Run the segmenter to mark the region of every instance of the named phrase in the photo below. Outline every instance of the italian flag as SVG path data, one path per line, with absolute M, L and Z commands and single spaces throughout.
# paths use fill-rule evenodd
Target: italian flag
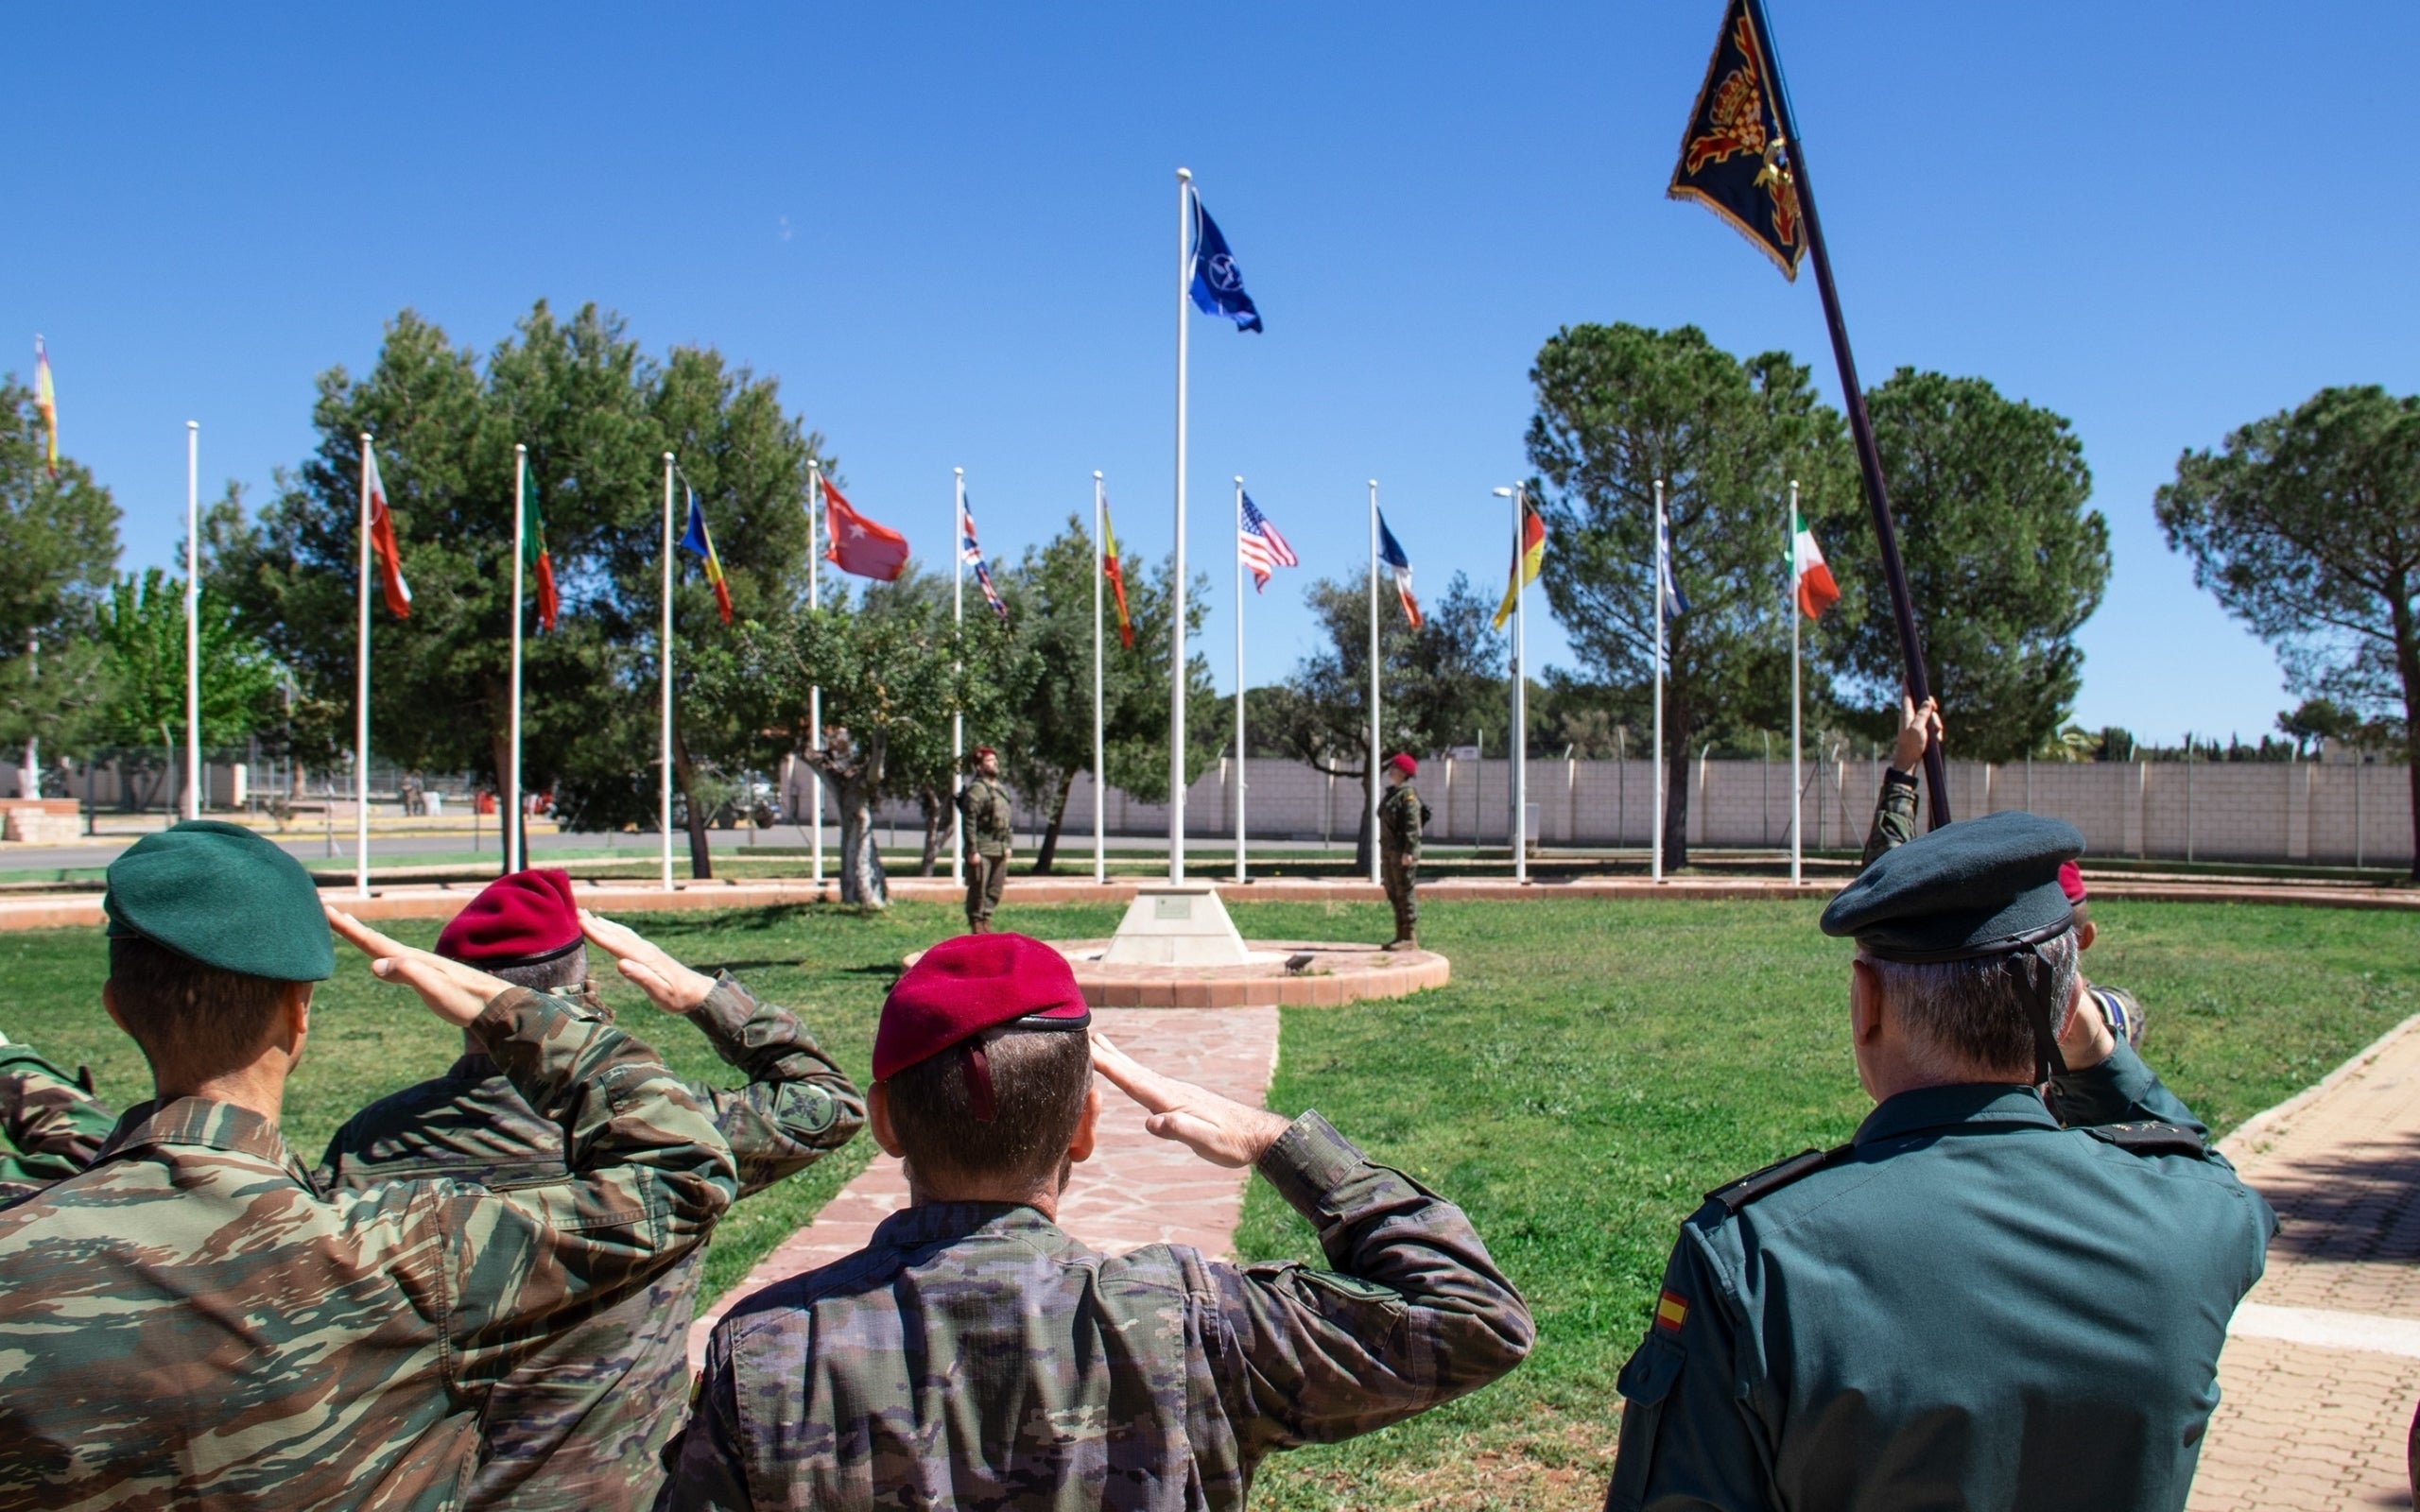
M 1802 515 L 1793 510 L 1791 555 L 1791 567 L 1798 608 L 1807 619 L 1817 619 L 1841 597 L 1841 593 L 1810 529 L 1806 525 Z
M 384 600 L 391 614 L 398 619 L 407 619 L 411 607 L 411 594 L 401 570 L 399 549 L 387 497 L 374 452 L 365 447 L 369 491 L 369 536 Z

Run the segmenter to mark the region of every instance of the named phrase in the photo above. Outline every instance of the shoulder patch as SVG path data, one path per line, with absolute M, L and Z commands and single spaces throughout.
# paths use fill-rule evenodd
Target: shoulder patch
M 2208 1150 L 2205 1137 L 2186 1125 L 2156 1120 L 2085 1126 L 2083 1131 L 2100 1141 L 2139 1156 L 2174 1155 L 2206 1156 Z
M 1763 1168 L 1706 1193 L 1706 1199 L 1720 1204 L 1733 1215 L 1759 1198 L 1786 1187 L 1825 1166 L 1854 1147 L 1844 1144 L 1824 1152 L 1811 1148 Z

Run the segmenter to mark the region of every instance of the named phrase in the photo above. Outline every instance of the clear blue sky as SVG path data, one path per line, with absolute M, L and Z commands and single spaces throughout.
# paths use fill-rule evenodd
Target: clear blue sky
M 94 467 L 126 511 L 129 565 L 165 561 L 182 535 L 183 421 L 201 421 L 205 491 L 234 476 L 265 497 L 273 469 L 305 455 L 313 375 L 372 357 L 385 318 L 409 305 L 484 352 L 536 298 L 616 308 L 650 351 L 698 341 L 780 378 L 787 404 L 829 438 L 859 505 L 945 561 L 950 468 L 963 465 L 988 548 L 1006 558 L 1088 505 L 1091 470 L 1106 471 L 1122 535 L 1153 557 L 1169 544 L 1174 167 L 1193 167 L 1269 321 L 1265 336 L 1194 324 L 1193 558 L 1215 575 L 1209 644 L 1221 685 L 1232 685 L 1227 477 L 1239 472 L 1306 560 L 1253 606 L 1253 680 L 1279 678 L 1305 647 L 1305 576 L 1361 571 L 1367 476 L 1433 593 L 1457 567 L 1500 583 L 1505 525 L 1488 489 L 1521 473 L 1529 358 L 1566 322 L 1699 323 L 1732 350 L 1791 349 L 1835 390 L 1811 278 L 1792 286 L 1711 215 L 1662 196 L 1720 6 L 1692 1 L 1606 6 L 793 7 L 36 8 L 11 16 L 10 234 L 0 242 L 0 364 L 29 375 L 32 333 L 50 338 L 69 450 Z M 2108 601 L 2088 626 L 2081 719 L 2170 741 L 2185 730 L 2259 734 L 2287 701 L 2273 656 L 2221 615 L 2160 542 L 2150 500 L 2180 452 L 2334 383 L 2420 388 L 2420 327 L 2405 267 L 2420 219 L 2404 163 L 2420 9 L 2407 4 L 1948 6 L 1903 0 L 1771 0 L 1866 380 L 1906 364 L 1979 375 L 2075 421 L 2117 557 Z

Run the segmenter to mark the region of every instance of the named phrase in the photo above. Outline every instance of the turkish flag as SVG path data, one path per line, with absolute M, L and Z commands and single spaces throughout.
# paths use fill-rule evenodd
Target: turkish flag
M 826 480 L 822 490 L 825 502 L 825 523 L 829 542 L 825 558 L 844 572 L 884 581 L 894 581 L 904 574 L 910 551 L 903 535 L 861 516 Z

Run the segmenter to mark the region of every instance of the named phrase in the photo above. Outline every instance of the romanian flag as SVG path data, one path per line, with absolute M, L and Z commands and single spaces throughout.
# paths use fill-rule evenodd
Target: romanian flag
M 1791 571 L 1798 609 L 1808 619 L 1819 619 L 1824 611 L 1839 601 L 1841 593 L 1816 541 L 1802 516 L 1793 509 Z
M 520 463 L 523 470 L 524 503 L 523 537 L 520 547 L 526 570 L 534 577 L 537 594 L 539 625 L 542 631 L 551 631 L 555 627 L 559 611 L 559 596 L 549 553 L 544 543 L 543 515 L 527 476 L 527 461 L 525 456 Z
M 1110 519 L 1106 498 L 1101 504 L 1103 534 L 1101 571 L 1111 585 L 1116 609 L 1121 645 L 1131 650 L 1134 643 L 1133 629 L 1128 604 L 1120 553 Z
M 369 490 L 369 534 L 386 606 L 397 619 L 408 619 L 412 601 L 410 590 L 401 572 L 399 551 L 388 498 L 373 449 L 364 446 Z
M 1521 589 L 1537 578 L 1542 569 L 1546 532 L 1542 517 L 1534 503 L 1524 496 L 1521 527 L 1521 553 L 1513 564 L 1507 591 L 1494 617 L 1493 627 L 1500 631 L 1514 611 Z
M 678 546 L 703 558 L 705 576 L 714 590 L 721 622 L 727 626 L 733 621 L 733 608 L 725 576 L 708 531 L 700 506 L 693 489 L 687 490 L 688 510 L 686 525 Z
M 47 430 L 47 471 L 52 479 L 57 477 L 59 456 L 57 409 L 53 378 L 43 337 L 36 335 L 36 407 L 43 417 Z

